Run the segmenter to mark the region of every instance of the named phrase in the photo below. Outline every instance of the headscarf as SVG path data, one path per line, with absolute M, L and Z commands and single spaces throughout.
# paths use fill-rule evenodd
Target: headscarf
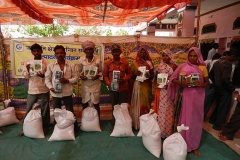
M 88 41 L 88 40 L 82 43 L 83 52 L 86 48 L 95 48 L 95 44 L 91 41 Z
M 179 85 L 176 84 L 171 81 L 179 77 L 179 73 L 183 71 L 188 75 L 191 73 L 199 73 L 200 77 L 199 78 L 200 81 L 203 81 L 203 76 L 202 71 L 197 67 L 199 66 L 190 63 L 188 59 L 187 60 L 187 61 L 179 66 L 174 72 L 171 77 L 169 83 L 167 90 L 168 96 L 169 99 L 173 99 L 176 100 L 177 93 L 179 88 Z M 193 50 L 194 50 L 198 57 L 198 64 L 201 65 L 205 65 L 205 62 L 203 60 L 202 55 L 199 49 L 195 47 L 191 47 L 188 52 L 188 54 Z
M 188 55 L 191 51 L 195 51 L 196 55 L 197 53 L 198 58 L 197 62 L 199 65 L 203 65 L 206 66 L 205 62 L 204 61 L 200 50 L 196 47 L 191 47 L 188 52 Z M 190 64 L 191 65 L 193 65 L 189 62 L 188 58 L 186 62 Z
M 151 59 L 149 53 L 146 48 L 142 47 L 141 47 L 138 52 L 136 57 L 136 61 L 138 64 L 142 64 L 147 66 L 151 69 L 153 66 L 152 60 Z M 144 50 L 146 55 L 147 59 L 145 60 L 141 58 L 140 53 L 142 49 Z M 148 65 L 150 64 L 146 62 L 147 60 L 150 61 L 151 65 L 152 63 L 152 66 Z

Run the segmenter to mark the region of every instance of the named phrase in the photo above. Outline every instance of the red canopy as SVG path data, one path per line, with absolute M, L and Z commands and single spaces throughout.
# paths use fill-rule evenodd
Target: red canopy
M 0 24 L 37 24 L 40 22 L 44 24 L 51 24 L 53 21 L 53 19 L 57 20 L 59 24 L 72 25 L 91 26 L 95 25 L 99 26 L 104 25 L 109 25 L 113 26 L 126 25 L 130 26 L 136 25 L 140 22 L 148 22 L 157 17 L 162 18 L 171 7 L 180 6 L 175 4 L 181 4 L 181 6 L 184 6 L 193 0 L 46 0 L 2 0 L 0 3 Z

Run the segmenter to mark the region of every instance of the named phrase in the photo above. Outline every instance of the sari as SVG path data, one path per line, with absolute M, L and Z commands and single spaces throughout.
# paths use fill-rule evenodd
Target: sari
M 164 138 L 165 138 L 171 135 L 173 132 L 172 128 L 173 122 L 174 103 L 173 100 L 169 100 L 167 96 L 167 89 L 165 88 L 157 88 L 157 86 L 156 85 L 154 103 L 153 108 L 156 113 L 157 113 L 158 117 L 158 122 L 161 132 L 161 137 Z M 173 73 L 173 72 L 177 67 L 177 66 L 173 61 L 173 68 L 164 62 L 162 60 L 159 65 L 155 70 L 155 75 L 157 76 L 158 73 L 164 73 L 168 74 L 168 79 L 170 78 Z M 170 50 L 164 50 L 163 53 L 167 54 L 169 58 L 170 58 L 172 62 L 173 60 L 172 54 Z
M 191 64 L 188 59 L 185 63 L 180 65 L 175 71 L 171 77 L 170 80 L 168 87 L 168 97 L 169 99 L 173 99 L 175 101 L 174 124 L 174 131 L 176 131 L 176 127 L 179 125 L 184 124 L 184 125 L 189 127 L 189 130 L 185 131 L 181 131 L 181 134 L 187 144 L 187 151 L 189 152 L 198 149 L 200 143 L 202 131 L 203 119 L 204 100 L 205 94 L 205 90 L 204 88 L 196 87 L 185 87 L 183 88 L 176 84 L 171 81 L 178 78 L 180 72 L 185 72 L 188 76 L 192 73 L 198 73 L 199 75 L 199 79 L 203 84 L 204 79 L 202 70 L 200 69 L 198 65 Z M 190 48 L 188 53 L 193 50 L 195 51 L 198 57 L 198 63 L 199 65 L 203 65 L 205 66 L 201 53 L 199 49 L 195 47 L 191 47 L 193 48 Z
M 136 130 L 139 129 L 140 125 L 139 118 L 141 115 L 149 113 L 151 107 L 152 97 L 152 79 L 148 78 L 150 79 L 147 79 L 142 82 L 135 80 L 134 81 L 131 100 L 130 114 L 132 118 L 132 122 L 133 126 Z M 137 75 L 136 74 L 138 70 L 138 67 L 142 66 L 146 66 L 146 69 L 149 70 L 150 75 L 152 73 L 153 75 L 153 64 L 150 57 L 148 52 L 145 48 L 140 48 L 137 55 L 136 60 L 134 63 L 132 70 L 133 75 Z M 140 55 L 139 57 L 140 51 L 143 49 L 144 49 L 148 58 L 145 60 L 141 59 Z

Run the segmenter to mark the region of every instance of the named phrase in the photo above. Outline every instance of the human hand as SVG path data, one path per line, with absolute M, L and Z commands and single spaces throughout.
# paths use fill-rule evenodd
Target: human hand
M 26 66 L 28 73 L 30 69 L 30 64 L 27 64 Z
M 85 80 L 89 79 L 85 76 L 82 75 L 80 76 L 81 80 Z
M 64 84 L 69 83 L 69 80 L 64 78 L 60 78 L 59 81 L 60 83 Z
M 240 95 L 238 95 L 237 100 L 237 102 L 240 102 Z
M 150 76 L 151 76 L 149 72 L 146 72 L 145 75 L 146 78 L 150 78 Z
M 141 71 L 137 71 L 136 75 L 139 76 L 143 73 Z
M 100 76 L 98 75 L 96 75 L 92 77 L 92 81 L 93 80 L 99 79 Z
M 50 88 L 50 92 L 51 91 L 55 93 L 58 93 L 56 92 L 55 92 L 54 88 Z
M 181 82 L 180 86 L 184 87 L 188 87 L 191 86 L 191 83 L 187 81 L 181 81 Z
M 36 75 L 42 78 L 44 78 L 45 75 L 43 74 L 39 71 L 39 73 L 38 71 Z
M 122 83 L 124 81 L 123 78 L 121 78 L 117 79 L 118 84 L 119 83 Z

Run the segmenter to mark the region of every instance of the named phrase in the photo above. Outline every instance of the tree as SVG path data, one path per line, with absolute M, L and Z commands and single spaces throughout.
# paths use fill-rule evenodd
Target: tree
M 123 29 L 120 29 L 114 33 L 116 34 L 114 35 L 118 36 L 129 35 L 127 31 Z
M 106 31 L 106 36 L 112 36 L 113 35 L 112 32 L 111 28 L 108 28 Z
M 22 33 L 26 35 L 33 36 L 33 35 L 43 37 L 61 36 L 65 35 L 65 33 L 67 33 L 69 29 L 69 27 L 64 25 L 53 25 L 48 24 L 44 25 L 23 25 L 18 28 L 17 27 L 17 31 Z
M 75 28 L 74 32 L 75 34 L 84 35 L 99 36 L 103 35 L 105 32 L 105 31 L 102 27 L 98 26 L 86 26 L 82 27 L 79 27 Z

